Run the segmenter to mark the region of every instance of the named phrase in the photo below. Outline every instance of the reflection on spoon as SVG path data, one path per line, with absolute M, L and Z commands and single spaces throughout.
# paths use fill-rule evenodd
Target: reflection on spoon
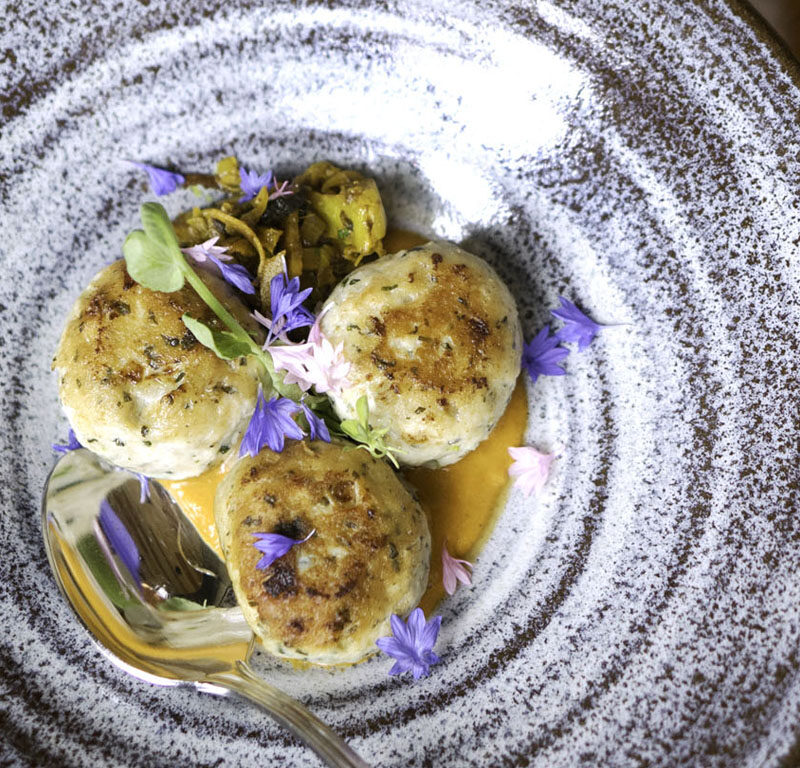
M 143 680 L 160 685 L 193 685 L 203 691 L 224 696 L 232 692 L 257 704 L 314 750 L 325 763 L 336 768 L 367 768 L 367 764 L 331 730 L 295 700 L 254 675 L 247 663 L 254 646 L 254 636 L 234 602 L 225 566 L 184 517 L 180 509 L 157 483 L 151 483 L 150 500 L 140 501 L 137 476 L 107 466 L 88 450 L 75 450 L 61 457 L 45 484 L 42 525 L 47 554 L 59 588 L 107 658 L 122 669 Z

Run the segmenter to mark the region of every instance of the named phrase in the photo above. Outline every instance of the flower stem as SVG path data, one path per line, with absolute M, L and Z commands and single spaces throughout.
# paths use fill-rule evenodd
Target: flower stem
M 236 337 L 247 343 L 250 349 L 250 355 L 256 358 L 263 368 L 262 385 L 267 392 L 273 389 L 280 395 L 299 402 L 302 396 L 300 389 L 295 385 L 285 385 L 282 379 L 276 373 L 272 357 L 260 347 L 234 317 L 214 295 L 188 263 L 182 257 L 182 270 L 187 280 L 201 298 Z
M 246 341 L 251 348 L 261 351 L 256 343 L 234 317 L 214 295 L 193 269 L 182 258 L 182 270 L 187 280 L 201 298 L 234 335 L 242 341 Z

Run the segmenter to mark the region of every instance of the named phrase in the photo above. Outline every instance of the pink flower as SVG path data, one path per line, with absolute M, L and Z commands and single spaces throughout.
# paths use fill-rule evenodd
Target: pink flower
M 343 357 L 343 342 L 334 347 L 323 335 L 319 326 L 320 318 L 317 318 L 309 333 L 308 342 L 299 344 L 271 345 L 267 347 L 272 357 L 276 370 L 286 370 L 285 384 L 296 383 L 304 392 L 314 386 L 317 393 L 340 392 L 351 385 L 348 376 L 351 365 Z
M 465 560 L 455 558 L 450 555 L 447 549 L 447 542 L 445 541 L 442 548 L 443 584 L 444 588 L 448 595 L 453 595 L 457 587 L 457 581 L 467 586 L 471 586 L 471 573 L 467 571 L 467 567 L 472 571 L 473 565 Z
M 288 180 L 284 181 L 279 186 L 277 179 L 273 179 L 273 185 L 274 191 L 269 196 L 269 201 L 280 197 L 294 194 L 294 190 L 292 189 Z
M 306 343 L 301 344 L 271 345 L 265 347 L 271 356 L 276 370 L 283 370 L 287 372 L 284 379 L 285 384 L 297 383 L 302 391 L 308 391 L 314 383 L 311 373 L 314 367 L 313 352 L 313 345 Z
M 555 454 L 544 454 L 529 446 L 509 447 L 508 452 L 515 461 L 509 469 L 509 475 L 515 479 L 515 486 L 520 488 L 529 497 L 533 491 L 539 492 L 545 484 L 548 478 L 552 462 L 556 458 Z
M 219 238 L 218 236 L 210 239 L 198 245 L 181 249 L 183 253 L 192 257 L 196 262 L 200 263 L 204 262 L 208 258 L 212 259 L 216 258 L 222 261 L 230 261 L 232 257 L 227 252 L 227 248 L 215 245 Z

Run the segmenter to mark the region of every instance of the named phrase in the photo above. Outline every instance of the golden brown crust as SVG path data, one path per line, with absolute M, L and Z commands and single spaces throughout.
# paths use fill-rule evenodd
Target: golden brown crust
M 224 455 L 238 438 L 242 419 L 252 412 L 256 398 L 258 378 L 254 364 L 246 360 L 224 361 L 198 342 L 180 319 L 185 312 L 213 328 L 222 328 L 219 320 L 188 284 L 174 293 L 154 292 L 132 281 L 121 260 L 103 269 L 76 301 L 63 333 L 52 365 L 59 373 L 59 395 L 77 436 L 85 445 L 112 462 L 152 476 L 184 477 L 198 474 Z M 257 328 L 244 305 L 220 279 L 203 271 L 200 276 L 246 328 Z
M 358 398 L 367 396 L 372 427 L 387 429 L 386 444 L 397 451 L 398 461 L 411 465 L 452 463 L 478 445 L 488 435 L 506 407 L 520 369 L 521 333 L 517 310 L 511 293 L 485 261 L 449 243 L 437 241 L 380 259 L 358 269 L 343 280 L 330 297 L 330 308 L 321 320 L 322 332 L 334 345 L 342 343 L 344 358 L 352 365 L 349 378 L 353 386 L 332 396 L 338 416 L 354 419 Z
M 488 376 L 494 373 L 495 359 L 511 347 L 514 341 L 507 311 L 490 300 L 494 298 L 482 275 L 476 274 L 474 267 L 462 260 L 445 257 L 436 249 L 412 265 L 404 276 L 408 283 L 419 281 L 430 286 L 417 301 L 399 306 L 390 306 L 387 310 L 369 318 L 371 333 L 375 336 L 370 357 L 374 375 L 380 375 L 390 382 L 390 391 L 402 397 L 410 391 L 433 391 L 439 395 L 437 402 L 441 407 L 447 408 L 446 396 L 486 389 Z M 407 335 L 416 336 L 422 343 L 417 347 L 413 358 L 397 352 L 390 340 Z M 371 285 L 372 297 L 364 297 L 368 304 L 378 304 L 392 286 Z
M 360 450 L 348 450 L 340 443 L 290 441 L 281 455 L 265 449 L 257 457 L 240 460 L 218 490 L 215 508 L 218 527 L 238 601 L 268 650 L 281 656 L 325 664 L 354 662 L 375 650 L 374 640 L 387 632 L 390 613 L 405 613 L 416 605 L 426 585 L 430 552 L 430 538 L 424 512 L 388 466 Z M 315 535 L 261 571 L 256 566 L 262 554 L 254 547 L 254 533 L 278 533 L 297 540 L 314 531 Z

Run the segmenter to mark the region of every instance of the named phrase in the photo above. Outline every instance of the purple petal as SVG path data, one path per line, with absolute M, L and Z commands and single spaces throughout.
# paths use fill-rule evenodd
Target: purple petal
M 406 647 L 412 645 L 411 638 L 405 623 L 403 621 L 398 615 L 392 614 L 390 618 L 390 623 L 393 634 L 395 638 Z
M 101 528 L 110 545 L 137 583 L 140 583 L 139 566 L 139 553 L 136 544 L 125 526 L 105 498 L 101 504 L 98 520 Z
M 224 280 L 245 293 L 250 294 L 254 294 L 255 290 L 252 283 L 252 277 L 244 266 L 237 264 L 228 264 L 223 262 L 218 258 L 213 255 L 208 254 L 209 259 L 217 266 Z
M 52 444 L 51 447 L 54 452 L 59 455 L 63 455 L 71 451 L 80 449 L 83 447 L 77 439 L 73 430 L 70 428 L 68 432 L 68 442 L 65 444 Z
M 255 567 L 263 570 L 267 568 L 275 561 L 287 553 L 297 542 L 291 538 L 276 534 L 252 534 L 260 538 L 254 544 L 257 550 L 264 554 Z
M 415 662 L 413 665 L 413 676 L 415 680 L 419 679 L 428 675 L 429 671 L 429 665 L 422 662 Z
M 285 434 L 276 420 L 266 419 L 263 424 L 263 429 L 264 443 L 273 451 L 277 453 L 281 453 L 285 446 Z
M 269 170 L 264 174 L 259 174 L 255 171 L 248 171 L 244 168 L 240 168 L 240 185 L 241 189 L 244 194 L 238 201 L 243 202 L 248 201 L 256 197 L 263 187 L 268 187 L 272 180 L 273 174 Z
M 599 324 L 592 320 L 574 305 L 563 297 L 559 297 L 561 304 L 561 308 L 550 311 L 554 316 L 564 321 L 565 325 L 554 336 L 561 342 L 572 342 L 577 343 L 579 352 L 589 346 L 601 328 Z
M 151 188 L 155 195 L 160 196 L 173 192 L 181 185 L 185 182 L 185 177 L 181 174 L 169 171 L 153 166 L 147 164 L 130 161 L 132 165 L 146 172 L 148 175 Z
M 406 649 L 404 645 L 394 637 L 383 637 L 376 640 L 376 645 L 383 651 L 392 657 L 399 658 L 406 653 Z
M 258 540 L 252 543 L 258 551 L 262 552 L 264 556 L 257 563 L 256 567 L 263 570 L 269 567 L 273 562 L 286 554 L 295 546 L 306 542 L 315 532 L 313 529 L 304 539 L 296 540 L 279 534 L 269 533 L 255 533 L 253 534 Z
M 394 637 L 379 638 L 375 644 L 388 655 L 396 659 L 396 663 L 388 673 L 395 675 L 412 670 L 415 679 L 426 676 L 431 665 L 439 662 L 439 658 L 432 650 L 432 646 L 436 642 L 441 624 L 441 617 L 438 616 L 427 622 L 421 609 L 417 607 L 409 616 L 407 622 L 403 622 L 398 616 L 393 614 L 390 619 Z
M 299 278 L 288 279 L 285 273 L 281 272 L 270 280 L 270 301 L 273 326 L 270 333 L 273 337 L 280 333 L 285 333 L 296 328 L 314 325 L 314 316 L 305 308 L 301 304 L 310 294 L 313 289 L 309 288 L 301 291 Z
M 410 635 L 418 646 L 423 631 L 425 627 L 425 618 L 422 609 L 418 607 L 412 611 L 407 620 L 407 624 L 409 628 Z
M 284 438 L 301 439 L 305 434 L 292 417 L 294 413 L 300 410 L 300 406 L 287 398 L 273 398 L 268 403 L 264 401 L 263 392 L 259 391 L 256 407 L 246 430 L 239 452 L 240 456 L 248 455 L 255 456 L 265 444 L 274 452 L 282 452 L 285 442 Z
M 404 658 L 397 660 L 395 664 L 391 667 L 388 674 L 393 675 L 402 674 L 415 668 L 415 664 L 412 659 L 405 657 Z
M 569 350 L 558 346 L 559 340 L 554 336 L 549 336 L 550 328 L 547 324 L 534 338 L 529 344 L 523 346 L 522 365 L 528 372 L 534 384 L 540 375 L 559 376 L 566 372 L 557 364 L 568 356 Z
M 441 616 L 436 616 L 424 625 L 420 633 L 418 641 L 418 648 L 424 649 L 424 652 L 430 653 L 432 648 L 435 644 L 439 634 L 442 618 Z M 424 614 L 422 620 L 424 623 Z M 422 613 L 421 609 L 418 609 Z
M 303 402 L 301 407 L 309 425 L 309 435 L 312 440 L 321 440 L 325 442 L 331 442 L 330 433 L 324 420 L 319 417 Z

